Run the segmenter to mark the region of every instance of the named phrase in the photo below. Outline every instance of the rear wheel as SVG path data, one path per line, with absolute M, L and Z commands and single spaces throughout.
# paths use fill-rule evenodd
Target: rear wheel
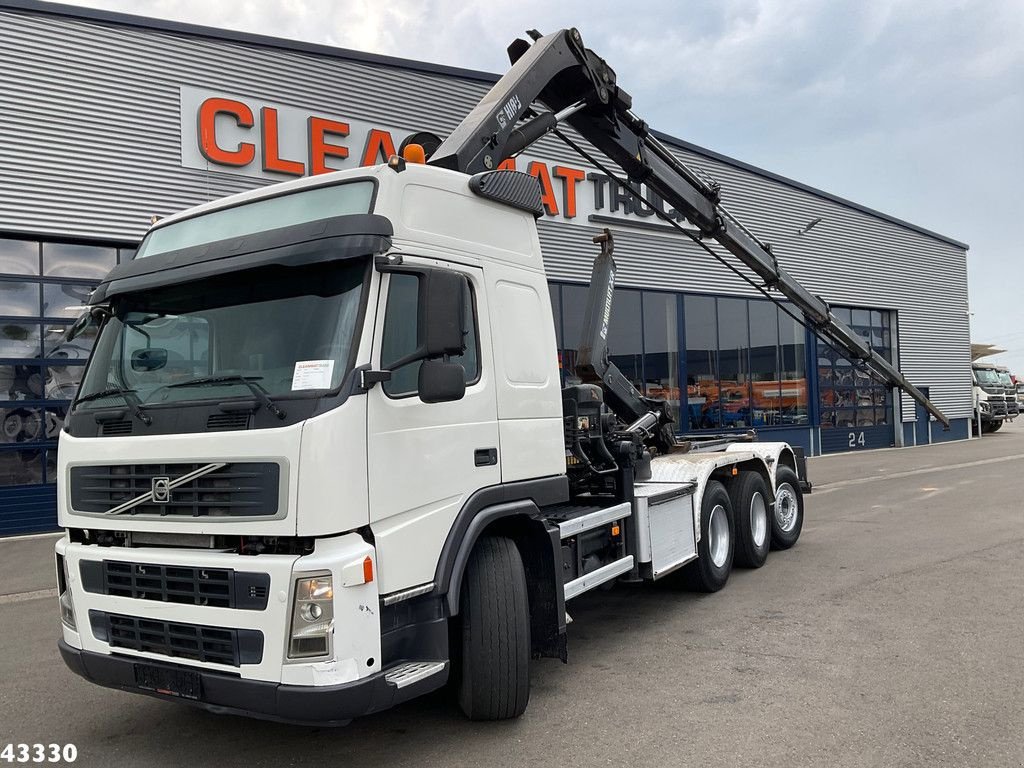
M 771 546 L 775 549 L 787 549 L 793 546 L 799 538 L 802 529 L 804 505 L 798 477 L 793 470 L 785 466 L 779 466 L 776 475 L 776 498 L 772 507 L 771 524 Z
M 461 674 L 458 683 L 458 701 L 466 716 L 474 720 L 497 720 L 517 717 L 525 711 L 529 697 L 530 619 L 525 574 L 520 554 L 514 542 L 508 538 L 487 536 L 478 541 L 469 560 L 460 595 L 461 651 Z
M 721 482 L 709 481 L 701 503 L 701 538 L 697 545 L 698 559 L 685 567 L 684 574 L 691 588 L 710 593 L 718 591 L 727 583 L 734 559 L 734 528 L 732 504 L 728 493 Z
M 760 473 L 752 471 L 742 471 L 730 483 L 729 492 L 734 514 L 736 539 L 735 548 L 735 564 L 747 567 L 757 568 L 763 565 L 767 558 L 771 542 L 767 485 Z

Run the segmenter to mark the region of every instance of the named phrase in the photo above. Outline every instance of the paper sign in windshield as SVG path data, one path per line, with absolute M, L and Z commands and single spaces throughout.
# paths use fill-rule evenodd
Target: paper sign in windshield
M 330 389 L 335 361 L 328 358 L 328 360 L 319 360 L 297 361 L 294 368 L 291 388 L 293 391 L 315 389 Z

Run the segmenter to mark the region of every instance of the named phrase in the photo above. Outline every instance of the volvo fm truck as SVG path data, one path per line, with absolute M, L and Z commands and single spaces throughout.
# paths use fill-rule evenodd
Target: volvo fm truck
M 386 164 L 295 181 L 251 191 L 167 217 L 150 229 L 133 260 L 114 269 L 96 290 L 89 310 L 100 331 L 78 395 L 60 439 L 58 501 L 64 536 L 55 547 L 64 660 L 73 671 L 97 684 L 226 712 L 304 723 L 341 723 L 450 684 L 467 716 L 480 719 L 514 718 L 527 708 L 531 657 L 567 658 L 567 602 L 604 583 L 680 578 L 704 592 L 722 589 L 734 565 L 759 567 L 772 549 L 787 550 L 800 536 L 808 484 L 801 452 L 784 443 L 725 440 L 703 444 L 679 438 L 664 402 L 642 395 L 608 359 L 607 341 L 615 272 L 612 233 L 600 232 L 576 371 L 582 383 L 562 388 L 546 276 L 535 222 L 543 209 L 536 179 L 497 166 L 541 136 L 554 131 L 592 158 L 580 137 L 657 194 L 776 292 L 860 366 L 916 397 L 942 421 L 942 413 L 777 264 L 769 249 L 720 207 L 717 187 L 682 164 L 645 129 L 606 63 L 582 45 L 578 31 L 565 30 L 510 47 L 513 67 L 446 140 L 412 145 Z

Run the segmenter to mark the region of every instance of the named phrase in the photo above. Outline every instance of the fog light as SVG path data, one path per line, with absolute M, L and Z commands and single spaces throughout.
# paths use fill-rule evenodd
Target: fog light
M 77 631 L 76 623 L 70 593 L 68 573 L 66 560 L 64 556 L 57 555 L 57 570 L 60 612 L 62 622 L 71 629 Z
M 328 655 L 330 651 L 330 635 L 333 630 L 333 581 L 331 575 L 317 575 L 317 576 L 298 578 L 295 584 L 295 593 L 288 657 L 293 658 L 308 658 Z

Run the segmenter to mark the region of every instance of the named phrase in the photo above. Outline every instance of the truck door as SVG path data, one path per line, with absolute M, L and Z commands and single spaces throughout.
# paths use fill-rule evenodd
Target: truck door
M 491 340 L 482 270 L 434 262 L 429 266 L 449 268 L 467 276 L 470 284 L 467 312 L 466 353 L 450 360 L 464 365 L 466 385 L 464 398 L 450 402 L 424 403 L 417 392 L 420 361 L 393 370 L 390 381 L 374 386 L 368 394 L 368 478 L 371 527 L 376 549 L 381 594 L 432 582 L 438 557 L 452 523 L 468 497 L 478 489 L 500 483 L 496 394 L 493 376 Z M 379 369 L 417 348 L 418 275 L 409 271 L 382 274 L 372 359 L 374 367 Z

